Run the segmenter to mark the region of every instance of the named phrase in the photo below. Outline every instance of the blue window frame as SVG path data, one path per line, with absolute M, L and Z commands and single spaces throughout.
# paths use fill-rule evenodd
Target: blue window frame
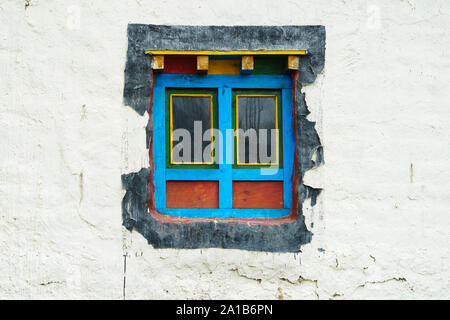
M 295 145 L 295 139 L 293 129 L 293 113 L 292 80 L 289 75 L 195 75 L 155 74 L 154 79 L 153 104 L 153 145 L 156 210 L 163 214 L 180 217 L 195 218 L 277 218 L 289 215 L 291 211 L 292 199 L 292 181 Z M 227 133 L 227 129 L 232 129 L 232 89 L 265 89 L 280 90 L 281 94 L 282 134 L 282 167 L 270 174 L 266 171 L 271 169 L 235 169 L 232 165 L 232 160 L 228 159 L 219 164 L 218 168 L 210 169 L 200 169 L 166 168 L 166 110 L 165 106 L 166 92 L 167 88 L 188 88 L 217 89 L 218 95 L 218 128 L 225 140 L 219 146 L 224 155 L 230 155 L 224 149 L 226 145 L 233 145 L 233 137 Z M 219 208 L 210 209 L 202 208 L 166 208 L 166 181 L 219 181 Z M 237 209 L 232 206 L 233 201 L 232 196 L 233 181 L 283 181 L 283 208 L 277 209 Z

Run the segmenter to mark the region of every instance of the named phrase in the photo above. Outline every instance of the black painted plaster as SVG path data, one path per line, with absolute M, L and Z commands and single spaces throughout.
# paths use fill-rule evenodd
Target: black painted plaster
M 146 50 L 307 50 L 309 54 L 301 57 L 296 96 L 297 119 L 298 191 L 298 217 L 294 222 L 277 225 L 251 225 L 236 223 L 198 222 L 186 224 L 160 222 L 150 215 L 147 205 L 149 191 L 148 186 L 149 169 L 145 168 L 138 172 L 122 175 L 122 184 L 126 192 L 122 202 L 123 225 L 129 230 L 135 230 L 142 234 L 154 248 L 181 248 L 186 249 L 211 247 L 280 252 L 299 252 L 301 245 L 311 241 L 312 233 L 306 228 L 302 211 L 302 205 L 305 199 L 310 198 L 313 206 L 322 189 L 316 189 L 302 184 L 302 179 L 306 171 L 323 164 L 323 151 L 319 137 L 315 129 L 315 123 L 310 121 L 305 117 L 309 114 L 304 95 L 301 91 L 302 85 L 312 83 L 324 67 L 325 53 L 325 26 L 168 26 L 129 24 L 128 29 L 128 47 L 125 73 L 124 104 L 131 107 L 142 116 L 148 110 L 151 85 L 151 57 L 144 54 Z M 147 135 L 147 149 L 153 133 L 152 125 L 149 121 L 146 129 Z M 311 160 L 315 153 L 315 161 Z

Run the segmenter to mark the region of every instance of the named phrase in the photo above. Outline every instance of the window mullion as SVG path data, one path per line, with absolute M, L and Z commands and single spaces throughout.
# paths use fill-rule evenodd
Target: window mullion
M 232 135 L 227 134 L 227 130 L 232 128 L 231 114 L 232 104 L 232 93 L 231 88 L 220 87 L 222 88 L 218 88 L 218 98 L 219 128 L 221 135 L 220 144 L 219 169 L 220 173 L 219 184 L 219 208 L 232 208 L 232 163 L 227 158 L 227 153 L 231 153 L 225 148 L 229 147 L 232 148 Z

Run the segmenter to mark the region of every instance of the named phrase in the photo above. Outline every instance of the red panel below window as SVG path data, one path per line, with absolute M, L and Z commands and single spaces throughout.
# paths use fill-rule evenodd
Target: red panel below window
M 219 185 L 218 181 L 166 181 L 166 208 L 218 208 L 219 202 Z
M 269 209 L 276 208 L 283 208 L 283 182 L 279 181 L 233 181 L 233 208 L 265 208 Z

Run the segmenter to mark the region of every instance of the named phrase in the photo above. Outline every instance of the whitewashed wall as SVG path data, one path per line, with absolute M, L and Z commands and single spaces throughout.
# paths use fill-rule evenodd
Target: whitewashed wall
M 417 0 L 351 1 L 243 1 L 237 0 L 181 1 L 88 1 L 0 0 L 0 298 L 105 298 L 126 299 L 193 298 L 339 299 L 370 298 L 450 298 L 450 105 L 450 2 Z M 311 186 L 324 188 L 317 205 L 306 210 L 307 225 L 314 221 L 313 240 L 298 255 L 215 249 L 193 250 L 153 250 L 139 233 L 125 231 L 121 225 L 121 174 L 137 171 L 149 163 L 145 147 L 145 126 L 148 120 L 121 104 L 127 43 L 126 31 L 127 23 L 225 25 L 325 25 L 327 32 L 325 68 L 314 84 L 305 88 L 306 97 L 324 146 L 325 165 L 308 173 L 304 181 Z

